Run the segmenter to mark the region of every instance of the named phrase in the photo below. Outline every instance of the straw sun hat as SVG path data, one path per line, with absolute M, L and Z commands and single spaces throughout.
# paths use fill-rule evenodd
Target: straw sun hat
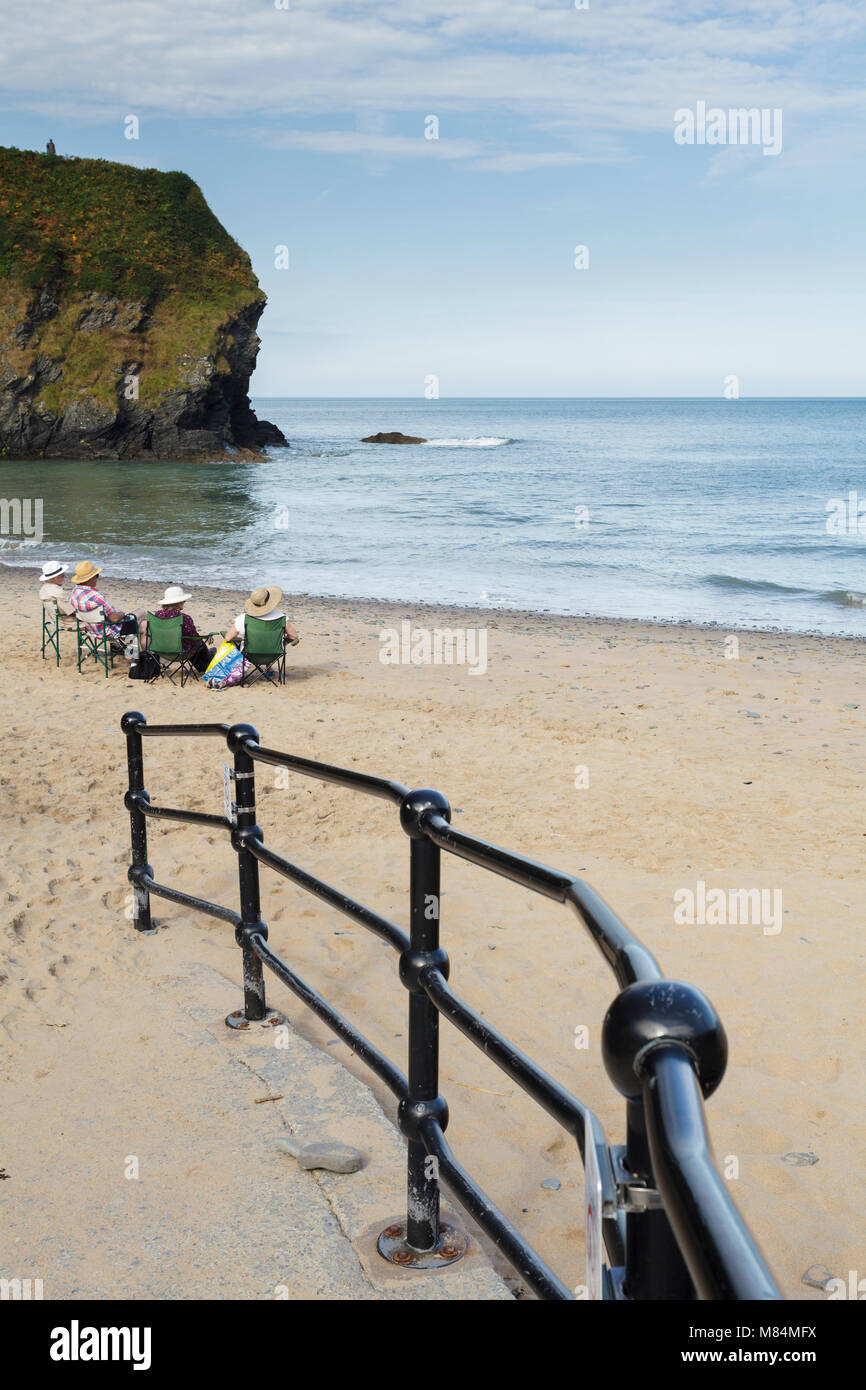
M 261 617 L 278 605 L 283 596 L 283 590 L 277 586 L 270 586 L 254 589 L 244 606 L 245 615 L 256 618 Z
M 88 560 L 77 563 L 73 577 L 76 584 L 84 584 L 101 573 L 101 567 L 96 567 Z

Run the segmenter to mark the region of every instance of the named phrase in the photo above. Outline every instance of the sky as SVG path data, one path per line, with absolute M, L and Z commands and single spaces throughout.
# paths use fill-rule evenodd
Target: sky
M 861 0 L 768 0 L 750 4 L 620 0 L 242 0 L 71 0 L 49 7 L 0 0 L 0 143 L 38 149 L 53 137 L 59 154 L 95 156 L 191 174 L 221 221 L 246 249 L 267 296 L 254 396 L 675 396 L 863 395 L 866 382 L 863 251 L 866 153 L 866 9 Z M 733 141 L 729 111 L 763 111 L 765 126 Z

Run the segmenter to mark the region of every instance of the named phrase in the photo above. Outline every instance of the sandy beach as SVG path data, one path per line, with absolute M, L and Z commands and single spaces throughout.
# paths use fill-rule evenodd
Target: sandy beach
M 586 878 L 655 953 L 667 975 L 703 988 L 721 1013 L 731 1045 L 728 1074 L 707 1108 L 715 1152 L 736 1199 L 788 1298 L 825 1298 L 800 1280 L 817 1263 L 839 1278 L 862 1267 L 863 1217 L 851 1160 L 863 1148 L 863 883 L 862 776 L 866 729 L 862 641 L 740 631 L 734 658 L 728 630 L 306 598 L 286 602 L 302 643 L 289 653 L 287 685 L 222 691 L 129 681 L 123 660 L 108 679 L 94 666 L 78 675 L 73 632 L 64 633 L 62 665 L 40 659 L 36 571 L 0 568 L 4 942 L 0 989 L 3 1112 L 18 1113 L 26 1096 L 28 1128 L 7 1127 L 0 1162 L 12 1176 L 0 1198 L 13 1203 L 16 1176 L 26 1171 L 44 1194 L 44 1230 L 30 1226 L 23 1245 L 86 1218 L 87 1192 L 64 1201 L 65 1171 L 44 1156 L 76 1105 L 74 1079 L 88 1053 L 121 1078 L 140 1044 L 123 1003 L 201 961 L 237 982 L 240 957 L 228 926 L 154 899 L 154 913 L 167 930 L 141 940 L 125 917 L 129 836 L 122 713 L 136 707 L 152 722 L 249 720 L 269 746 L 443 791 L 461 828 Z M 456 990 L 598 1114 L 612 1143 L 623 1139 L 624 1107 L 605 1076 L 599 1046 L 601 1020 L 616 990 L 611 974 L 571 913 L 449 857 L 443 868 L 442 933 Z M 583 1187 L 580 1160 L 567 1137 L 471 1045 L 443 1024 L 442 1087 L 452 1112 L 448 1138 L 455 1153 L 568 1284 L 583 1279 Z M 257 801 L 266 844 L 403 924 L 407 922 L 408 842 L 391 807 L 261 767 Z M 406 1001 L 392 952 L 284 881 L 262 872 L 262 902 L 271 942 L 291 965 L 401 1065 L 405 1065 Z M 237 907 L 235 856 L 220 837 L 190 826 L 150 824 L 150 859 L 159 880 Z M 145 743 L 146 786 L 155 803 L 221 812 L 223 744 L 199 740 Z M 380 633 L 405 621 L 424 628 L 485 629 L 488 669 L 476 675 L 467 666 L 382 664 Z M 763 889 L 781 906 L 778 922 L 691 925 L 675 921 L 674 894 L 709 889 Z M 269 980 L 270 1001 L 310 1040 L 369 1082 L 368 1074 L 297 1001 Z M 202 588 L 187 605 L 201 630 L 228 627 L 247 595 Z M 171 1049 L 162 1036 L 159 1065 L 139 1073 L 138 1123 L 157 1128 Z M 123 609 L 153 608 L 169 576 L 157 576 L 152 586 L 103 576 L 102 589 Z M 208 1102 L 205 1080 L 191 1076 L 172 1104 Z M 579 1027 L 588 1028 L 588 1048 L 574 1046 Z M 400 1202 L 383 1195 L 383 1216 Z M 389 1115 L 391 1099 L 371 1085 Z

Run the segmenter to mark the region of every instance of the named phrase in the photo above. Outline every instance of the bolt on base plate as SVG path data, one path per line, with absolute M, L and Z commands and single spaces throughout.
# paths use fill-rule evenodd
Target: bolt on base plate
M 430 1251 L 417 1251 L 407 1243 L 405 1221 L 399 1221 L 387 1226 L 378 1237 L 377 1246 L 380 1255 L 390 1262 L 404 1268 L 419 1270 L 429 1270 L 442 1268 L 457 1262 L 465 1255 L 468 1247 L 468 1238 L 459 1228 L 447 1222 L 441 1222 L 439 1226 L 439 1237 L 436 1247 Z
M 263 1019 L 255 1021 L 256 1026 L 263 1028 L 282 1026 L 288 1023 L 285 1015 L 276 1010 L 268 1009 Z M 225 1025 L 236 1030 L 248 1030 L 253 1024 L 246 1018 L 243 1010 L 237 1010 L 225 1017 Z

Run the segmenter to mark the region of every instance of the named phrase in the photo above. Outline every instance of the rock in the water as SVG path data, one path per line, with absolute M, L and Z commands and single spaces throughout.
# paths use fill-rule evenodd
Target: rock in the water
M 272 423 L 267 421 L 257 420 L 255 428 L 256 444 L 260 447 L 271 445 L 288 446 L 289 443 L 279 428 Z
M 407 436 L 399 432 L 381 432 L 375 435 L 364 438 L 361 442 L 370 443 L 395 444 L 418 444 L 427 442 L 426 438 Z
M 101 160 L 54 158 L 28 151 L 0 148 L 0 183 L 5 197 L 0 212 L 0 458 L 213 459 L 241 452 L 256 458 L 262 445 L 287 443 L 278 427 L 256 419 L 247 393 L 260 342 L 256 329 L 266 302 L 247 256 L 210 211 L 198 186 L 187 176 Z
M 333 1140 L 323 1140 L 301 1146 L 289 1138 L 282 1138 L 277 1141 L 277 1147 L 283 1152 L 297 1159 L 299 1166 L 307 1170 L 321 1168 L 340 1173 L 352 1173 L 359 1170 L 363 1164 L 362 1154 L 352 1147 Z

